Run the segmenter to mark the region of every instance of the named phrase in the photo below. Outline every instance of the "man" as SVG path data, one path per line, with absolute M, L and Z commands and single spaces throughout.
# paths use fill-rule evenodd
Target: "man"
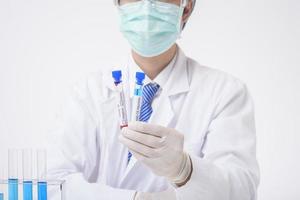
M 128 63 L 121 67 L 128 109 L 131 105 L 136 71 L 143 71 L 146 76 L 140 122 L 130 122 L 128 126 L 120 131 L 117 111 L 116 90 L 110 73 L 100 72 L 90 76 L 86 81 L 75 86 L 67 103 L 63 108 L 61 123 L 55 133 L 55 146 L 51 151 L 52 155 L 49 164 L 49 176 L 53 178 L 66 179 L 67 199 L 137 199 L 240 200 L 255 200 L 259 179 L 258 168 L 255 152 L 255 130 L 253 104 L 246 87 L 242 82 L 222 72 L 202 66 L 186 56 L 175 43 L 193 10 L 195 0 L 120 0 L 115 2 L 121 17 L 120 29 L 132 48 Z

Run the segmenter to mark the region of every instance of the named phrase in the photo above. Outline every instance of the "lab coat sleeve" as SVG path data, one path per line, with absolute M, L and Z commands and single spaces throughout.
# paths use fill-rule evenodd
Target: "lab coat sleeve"
M 53 179 L 66 180 L 65 191 L 66 200 L 81 200 L 85 199 L 92 200 L 96 199 L 111 200 L 119 199 L 124 200 L 133 199 L 134 191 L 115 189 L 97 181 L 98 177 L 97 168 L 99 168 L 99 153 L 100 149 L 97 134 L 97 122 L 93 108 L 94 110 L 92 99 L 89 95 L 88 88 L 83 87 L 74 87 L 66 102 L 62 108 L 62 111 L 58 118 L 58 123 L 55 128 L 50 134 L 48 150 L 48 179 Z M 55 199 L 56 194 L 49 193 L 50 200 Z
M 256 192 L 259 180 L 259 171 L 256 159 L 256 144 L 254 114 L 254 107 L 246 87 L 236 79 L 222 90 L 223 95 L 217 100 L 213 116 L 206 135 L 204 139 L 205 143 L 202 149 L 203 157 L 190 153 L 193 167 L 193 171 L 190 179 L 186 185 L 176 189 L 178 199 L 201 200 L 256 200 Z

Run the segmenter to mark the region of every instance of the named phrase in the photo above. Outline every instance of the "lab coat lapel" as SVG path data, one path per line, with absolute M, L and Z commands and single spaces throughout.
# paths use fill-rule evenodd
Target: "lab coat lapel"
M 173 120 L 174 116 L 174 112 L 172 108 L 172 99 L 167 95 L 162 92 L 162 96 L 159 102 L 157 109 L 153 111 L 152 115 L 148 123 L 155 124 L 166 127 L 169 126 L 170 122 Z
M 187 68 L 187 61 L 186 57 L 183 53 L 179 47 L 177 56 L 173 70 L 171 73 L 170 77 L 166 83 L 163 89 L 161 94 L 162 96 L 157 108 L 153 113 L 151 117 L 149 122 L 155 124 L 160 125 L 165 127 L 169 127 L 172 126 L 175 115 L 174 108 L 174 97 L 180 95 L 184 95 L 189 90 L 189 86 Z

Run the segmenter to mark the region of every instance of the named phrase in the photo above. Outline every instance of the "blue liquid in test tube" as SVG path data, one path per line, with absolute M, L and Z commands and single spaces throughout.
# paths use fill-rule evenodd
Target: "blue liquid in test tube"
M 11 200 L 18 200 L 18 162 L 18 150 L 14 149 L 9 149 L 8 154 L 8 167 L 9 171 L 8 188 L 8 199 Z
M 33 185 L 32 187 L 33 184 L 32 181 L 23 181 L 23 200 L 32 200 L 33 196 L 32 192 L 33 188 L 32 190 Z
M 12 178 L 8 180 L 8 192 L 9 200 L 18 200 L 18 179 L 12 179 Z
M 4 200 L 4 188 L 3 190 L 4 181 L 5 177 L 4 179 L 4 169 L 3 171 L 4 166 L 3 165 L 2 167 L 0 163 L 0 200 Z
M 47 200 L 47 182 L 38 182 L 38 200 Z
M 38 183 L 38 200 L 47 200 L 47 179 L 46 175 L 47 171 L 47 158 L 46 151 L 44 150 L 39 150 L 37 153 L 37 161 Z
M 32 150 L 30 149 L 23 149 L 22 153 L 23 165 L 23 200 L 32 200 L 33 198 L 32 189 L 33 185 L 32 180 Z

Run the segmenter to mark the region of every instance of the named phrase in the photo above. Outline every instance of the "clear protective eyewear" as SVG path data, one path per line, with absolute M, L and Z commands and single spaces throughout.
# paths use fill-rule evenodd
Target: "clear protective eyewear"
M 185 7 L 187 5 L 187 1 L 189 0 L 114 0 L 115 5 L 119 7 L 120 6 L 126 5 L 139 2 L 144 1 L 148 1 L 154 4 L 154 6 L 156 2 L 168 3 L 180 6 L 181 7 Z

